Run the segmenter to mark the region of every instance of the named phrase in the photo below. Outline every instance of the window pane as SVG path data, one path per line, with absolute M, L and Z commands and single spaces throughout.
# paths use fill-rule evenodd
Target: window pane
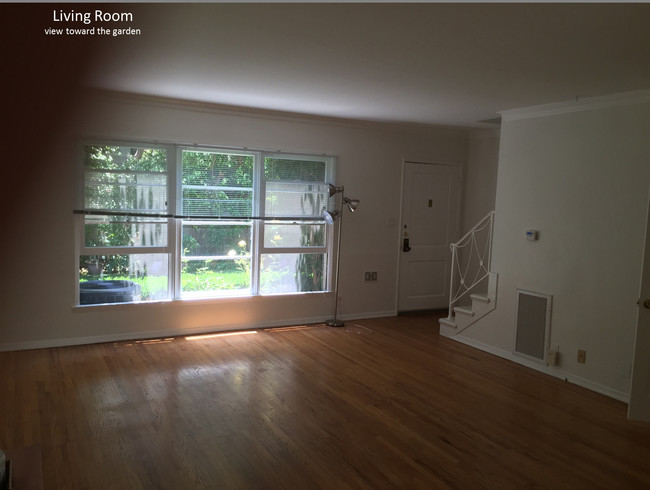
M 250 255 L 251 233 L 251 224 L 226 224 L 204 223 L 200 224 L 184 222 L 183 226 L 182 249 L 182 257 L 232 257 L 246 255 Z
M 211 297 L 218 296 L 223 293 L 242 291 L 249 291 L 250 287 L 251 267 L 251 260 L 250 256 L 234 259 L 219 260 L 215 259 L 198 260 L 183 259 L 182 266 L 181 286 L 183 297 Z
M 149 213 L 166 213 L 168 208 L 167 183 L 167 154 L 165 149 L 125 146 L 99 146 L 85 145 L 84 150 L 84 205 L 86 209 L 102 209 L 126 212 Z
M 187 216 L 216 217 L 246 217 L 252 215 L 252 190 L 227 190 L 216 188 L 183 186 L 183 214 Z
M 183 250 L 181 280 L 181 287 L 184 297 L 214 296 L 230 291 L 248 290 L 250 286 L 251 270 L 251 237 L 252 227 L 250 223 L 199 223 L 185 222 L 182 228 L 183 232 L 182 243 Z
M 167 174 L 143 174 L 90 171 L 85 174 L 84 204 L 86 209 L 100 209 L 148 213 L 164 213 L 167 209 Z
M 267 294 L 325 291 L 326 254 L 263 254 L 261 260 L 260 283 L 260 293 Z
M 182 186 L 183 214 L 197 216 L 252 216 L 252 207 L 253 167 L 254 159 L 252 155 L 233 154 L 216 152 L 200 151 L 182 151 Z
M 326 226 L 322 223 L 311 223 L 307 222 L 299 223 L 286 223 L 266 222 L 264 226 L 264 248 L 270 248 L 285 247 L 289 248 L 304 247 L 325 247 L 325 234 Z
M 127 247 L 142 246 L 163 247 L 167 246 L 168 234 L 167 219 L 100 216 L 85 216 L 85 247 Z
M 329 189 L 327 185 L 317 185 L 298 183 L 274 182 L 267 182 L 266 188 L 265 205 L 265 212 L 266 216 L 320 216 L 326 208 L 329 195 Z
M 265 177 L 267 181 L 281 181 L 298 182 L 325 183 L 325 178 L 327 165 L 325 161 L 317 161 L 285 158 L 265 157 Z
M 80 256 L 79 265 L 80 295 L 79 304 L 122 303 L 129 302 L 162 300 L 168 298 L 168 254 L 126 254 L 125 255 L 91 256 Z
M 122 170 L 139 172 L 156 173 L 167 173 L 167 159 L 166 150 L 153 148 L 126 146 L 96 146 L 86 145 L 84 148 L 84 166 L 86 170 L 93 169 L 111 170 L 116 171 Z

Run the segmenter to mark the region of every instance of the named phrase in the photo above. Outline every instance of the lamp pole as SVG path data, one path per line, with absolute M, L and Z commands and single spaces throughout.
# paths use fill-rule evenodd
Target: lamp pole
M 344 187 L 339 187 L 329 184 L 329 195 L 331 197 L 338 193 L 341 193 L 341 205 L 340 209 L 329 213 L 326 209 L 323 213 L 328 224 L 332 224 L 337 219 L 339 219 L 337 242 L 336 267 L 334 292 L 335 296 L 334 311 L 334 318 L 326 321 L 325 324 L 331 327 L 343 327 L 345 323 L 337 318 L 338 312 L 338 295 L 339 275 L 340 271 L 342 224 L 344 211 L 343 207 L 344 203 L 353 214 L 359 205 L 359 200 L 355 199 L 351 199 L 343 195 Z
M 339 216 L 339 220 L 337 242 L 337 248 L 335 280 L 335 285 L 334 289 L 335 297 L 334 318 L 330 319 L 325 322 L 327 326 L 334 327 L 340 327 L 344 326 L 344 321 L 337 319 L 338 307 L 338 287 L 339 279 L 340 261 L 341 239 L 342 232 L 343 210 L 341 209 Z

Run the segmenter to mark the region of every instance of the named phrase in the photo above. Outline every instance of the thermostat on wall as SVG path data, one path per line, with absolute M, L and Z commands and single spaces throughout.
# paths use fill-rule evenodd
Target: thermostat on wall
M 538 240 L 538 231 L 536 230 L 527 230 L 526 232 L 526 236 L 527 240 L 534 241 Z

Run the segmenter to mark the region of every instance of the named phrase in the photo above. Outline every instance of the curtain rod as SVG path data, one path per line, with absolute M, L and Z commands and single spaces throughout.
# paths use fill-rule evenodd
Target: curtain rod
M 198 221 L 202 220 L 206 221 L 211 220 L 218 221 L 223 220 L 236 221 L 251 220 L 274 221 L 325 221 L 324 216 L 293 216 L 289 217 L 255 216 L 218 216 L 186 215 L 162 214 L 110 211 L 94 210 L 87 210 L 73 210 L 73 214 L 79 215 L 96 216 L 134 217 L 151 218 L 177 219 L 192 220 Z

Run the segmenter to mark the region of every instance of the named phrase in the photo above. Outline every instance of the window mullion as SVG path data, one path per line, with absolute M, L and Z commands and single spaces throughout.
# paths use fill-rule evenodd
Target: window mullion
M 142 254 L 155 254 L 164 253 L 166 254 L 170 252 L 170 247 L 115 247 L 88 247 L 82 246 L 80 249 L 80 255 L 119 255 Z
M 171 224 L 173 232 L 170 245 L 172 247 L 170 265 L 170 277 L 169 284 L 171 299 L 181 299 L 182 241 L 182 220 L 178 219 L 173 219 Z M 170 200 L 169 202 L 171 214 L 178 215 L 183 212 L 182 205 L 182 148 L 174 144 L 173 151 L 170 151 L 171 159 L 169 168 L 170 176 Z
M 80 300 L 79 272 L 81 252 L 85 244 L 84 240 L 85 230 L 85 217 L 82 215 L 74 215 L 75 223 L 75 265 L 73 269 L 74 273 L 74 277 L 73 281 L 74 285 L 74 292 L 73 305 L 78 305 Z M 83 194 L 80 192 L 82 199 L 83 201 Z
M 170 290 L 172 299 L 181 299 L 181 279 L 182 261 L 181 257 L 182 253 L 182 227 L 183 221 L 179 219 L 173 219 L 173 244 L 172 261 L 170 278 Z
M 261 254 L 295 254 L 293 253 L 302 254 L 318 254 L 327 253 L 328 250 L 326 246 L 321 247 L 263 247 L 259 250 Z
M 264 233 L 264 220 L 254 220 L 252 228 L 251 259 L 251 294 L 255 295 L 259 295 L 261 259 L 261 251 L 263 247 Z M 265 216 L 265 205 L 264 154 L 257 151 L 254 155 L 253 201 L 253 214 L 257 216 Z

